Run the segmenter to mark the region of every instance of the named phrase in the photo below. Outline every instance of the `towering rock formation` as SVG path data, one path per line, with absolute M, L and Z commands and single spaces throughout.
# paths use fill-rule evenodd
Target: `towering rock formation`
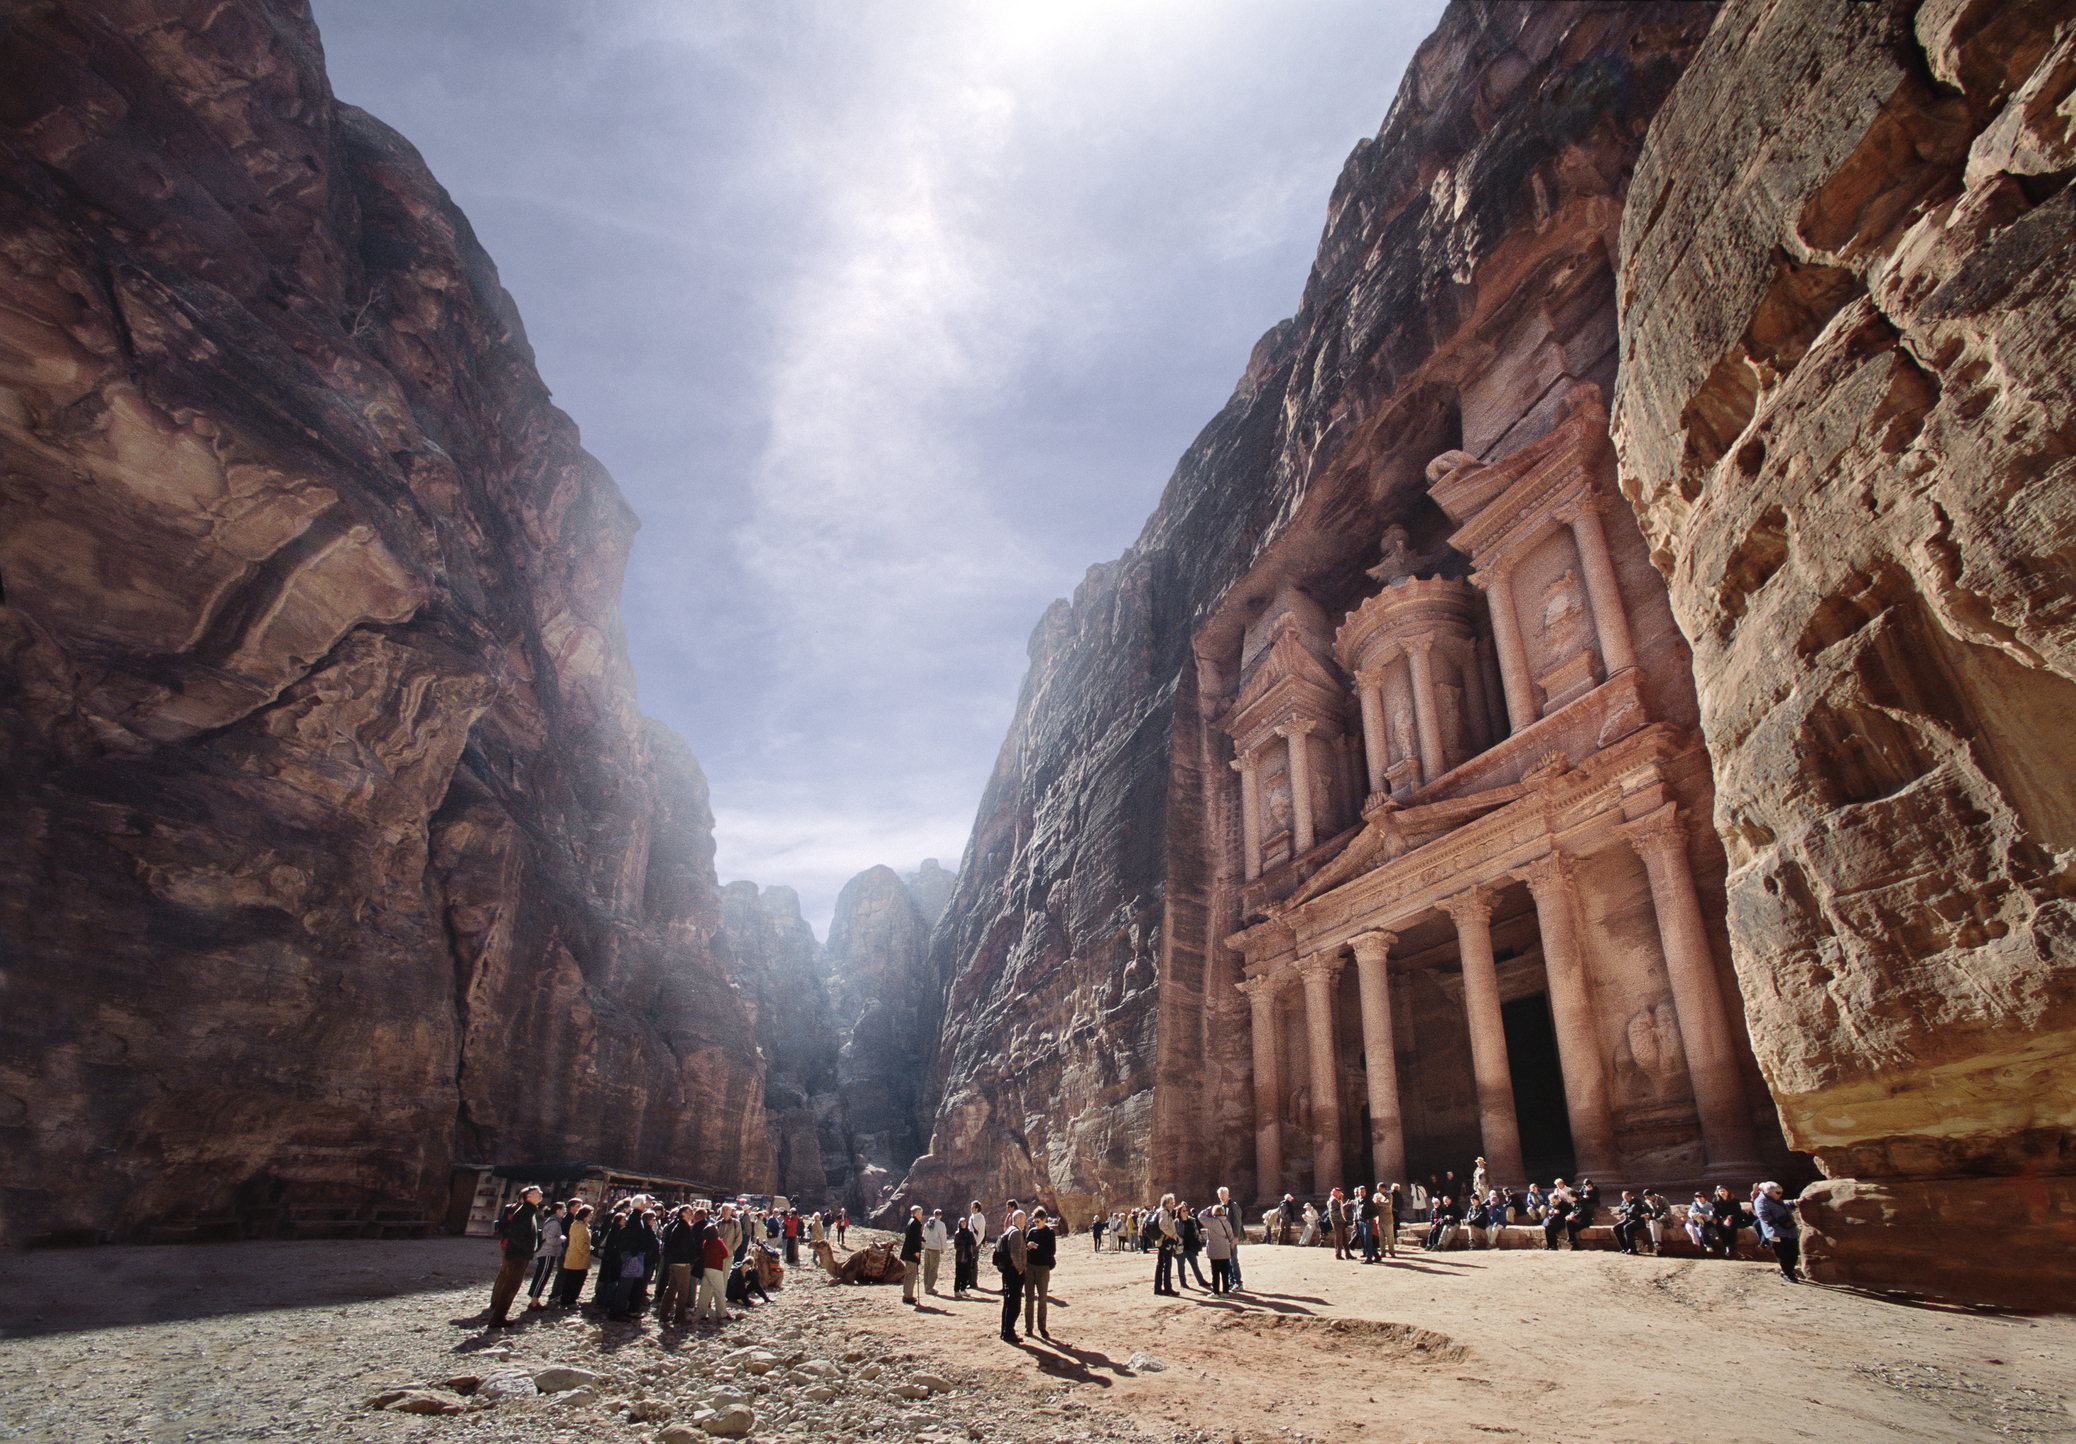
M 853 878 L 840 893 L 827 944 L 831 1002 L 843 1035 L 837 1067 L 838 1101 L 827 1117 L 824 1147 L 843 1172 L 842 1195 L 850 1207 L 862 1210 L 875 1205 L 921 1151 L 928 1119 L 923 1103 L 929 1043 L 938 1033 L 938 987 L 930 960 L 931 925 L 924 908 L 941 905 L 950 877 L 931 861 L 919 872 L 920 893 L 889 867 L 873 867 Z
M 1429 462 L 1454 448 L 1496 464 L 1575 444 L 1593 487 L 1606 465 L 1586 433 L 1615 370 L 1614 251 L 1632 162 L 1651 117 L 1707 29 L 1711 7 L 1675 4 L 1457 5 L 1418 52 L 1378 137 L 1358 146 L 1335 189 L 1317 263 L 1297 315 L 1263 337 L 1227 407 L 1191 446 L 1135 545 L 1047 613 L 1031 639 L 1031 666 L 934 947 L 946 1013 L 930 1085 L 935 1124 L 903 1196 L 1045 1196 L 1079 1219 L 1096 1198 L 1137 1200 L 1151 1187 L 1272 1189 L 1284 1160 L 1270 1139 L 1277 1115 L 1321 1141 L 1304 1174 L 1356 1161 L 1325 1144 L 1341 1127 L 1327 1098 L 1257 1096 L 1281 1065 L 1267 1032 L 1253 1045 L 1235 932 L 1343 854 L 1361 818 L 1397 807 L 1347 736 L 1287 744 L 1300 759 L 1263 783 L 1269 817 L 1244 816 L 1224 720 L 1272 653 L 1321 645 L 1316 628 L 1385 583 L 1435 572 L 1446 589 L 1461 584 L 1469 559 L 1445 546 L 1460 515 L 1429 498 Z M 1589 614 L 1626 597 L 1635 657 L 1568 651 L 1524 689 L 1521 725 L 1607 680 L 1632 706 L 1586 699 L 1600 720 L 1569 748 L 1628 742 L 1664 805 L 1707 814 L 1706 766 L 1687 731 L 1696 715 L 1685 655 L 1632 520 L 1609 515 Z M 1641 862 L 1615 835 L 1583 930 L 1622 950 L 1598 1022 L 1578 1033 L 1579 1075 L 1636 1076 L 1621 1157 L 1702 1164 L 1673 1014 L 1645 995 L 1665 977 Z M 1742 1038 L 1728 1021 L 1710 1037 L 1712 1068 L 1752 1135 L 1771 1123 Z M 1537 622 L 1551 636 L 1586 624 L 1580 564 L 1535 578 Z M 1472 1080 L 1435 1073 L 1433 1150 L 1477 1135 Z M 1325 1029 L 1313 1035 L 1314 1078 L 1334 1095 L 1361 1087 L 1361 1059 L 1383 1055 Z M 1667 834 L 1688 880 L 1719 919 L 1722 850 L 1703 829 Z M 1691 979 L 1728 988 L 1727 947 L 1705 922 L 1681 929 L 1676 951 Z M 1479 786 L 1538 796 L 1565 764 L 1515 756 Z M 1462 994 L 1437 926 L 1437 948 L 1422 954 L 1424 1007 Z M 1419 720 L 1423 738 L 1464 721 L 1468 679 Z M 1250 892 L 1243 833 L 1282 890 Z M 1402 527 L 1398 570 L 1368 573 L 1391 524 Z M 1315 682 L 1345 688 L 1331 658 L 1308 651 Z M 1398 856 L 1382 835 L 1363 842 L 1365 866 Z M 1475 719 L 1480 736 L 1507 731 L 1503 713 Z M 1456 762 L 1439 744 L 1423 764 L 1437 774 Z
M 1730 864 L 1730 928 L 1754 1042 L 1791 1138 L 1831 1175 L 1804 1196 L 1820 1276 L 2037 1306 L 2076 1302 L 2076 875 L 2076 584 L 2076 391 L 2068 350 L 2075 313 L 2076 35 L 2067 5 L 1966 0 L 1778 5 L 1733 3 L 1651 132 L 1622 234 L 1622 364 L 1616 430 L 1624 476 L 1690 639 Z
M 819 1134 L 837 1086 L 838 1031 L 834 1026 L 823 950 L 800 911 L 798 895 L 792 888 L 737 881 L 721 889 L 721 928 L 714 949 L 753 1012 L 755 1040 L 764 1066 L 764 1103 L 774 1163 L 773 1189 L 802 1204 L 818 1207 L 832 1201 Z
M 451 1158 L 588 1157 L 736 1186 L 767 1186 L 773 1168 L 753 1021 L 708 944 L 720 921 L 705 782 L 682 742 L 638 714 L 616 611 L 633 516 L 538 378 L 516 309 L 462 216 L 401 137 L 329 94 L 314 26 L 297 0 L 30 0 L 0 23 L 0 909 L 0 1114 L 7 1233 L 112 1225 L 221 1201 L 266 1162 L 330 1202 L 438 1203 Z

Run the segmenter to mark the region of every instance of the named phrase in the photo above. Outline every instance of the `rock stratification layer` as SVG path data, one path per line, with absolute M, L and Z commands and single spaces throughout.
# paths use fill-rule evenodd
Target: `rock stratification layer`
M 516 309 L 466 221 L 401 137 L 330 95 L 311 18 L 298 3 L 50 2 L 11 6 L 0 32 L 0 710 L 0 1136 L 6 1137 L 5 1227 L 16 1235 L 210 1209 L 266 1162 L 328 1204 L 439 1202 L 449 1160 L 582 1157 L 746 1187 L 768 1183 L 772 1158 L 753 1023 L 707 944 L 720 921 L 705 781 L 681 741 L 639 715 L 616 614 L 633 516 L 537 376 Z
M 2076 585 L 2076 398 L 2068 352 L 2075 319 L 2076 38 L 2066 6 L 1973 1 L 1733 3 L 1650 133 L 1622 233 L 1622 364 L 1615 431 L 1624 477 L 1689 638 L 1729 859 L 1729 927 L 1754 1042 L 1791 1138 L 1831 1175 L 1804 1195 L 1819 1274 L 2033 1306 L 2076 1302 L 2076 876 Z

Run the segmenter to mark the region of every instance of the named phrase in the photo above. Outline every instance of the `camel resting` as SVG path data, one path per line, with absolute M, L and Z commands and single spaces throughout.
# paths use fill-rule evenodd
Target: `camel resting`
M 816 1258 L 836 1283 L 900 1283 L 904 1272 L 902 1262 L 891 1244 L 874 1244 L 853 1252 L 839 1264 L 832 1247 L 826 1240 L 814 1245 Z

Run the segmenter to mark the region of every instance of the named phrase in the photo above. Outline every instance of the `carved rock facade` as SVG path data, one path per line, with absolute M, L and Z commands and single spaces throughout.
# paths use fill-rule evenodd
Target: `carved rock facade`
M 2072 909 L 2076 755 L 2076 389 L 2068 354 L 2075 314 L 2076 39 L 2066 6 L 1976 0 L 1776 6 L 1733 3 L 1650 133 L 1622 234 L 1623 351 L 1614 430 L 1623 476 L 1695 654 L 1695 675 L 1717 789 L 1716 824 L 1729 848 L 1729 926 L 1752 1034 L 1791 1141 L 1831 1175 L 1804 1195 L 1819 1276 L 2033 1306 L 2076 1301 L 2076 916 Z
M 1772 1117 L 1733 1008 L 1721 910 L 1722 852 L 1704 825 L 1711 806 L 1687 657 L 1632 517 L 1616 504 L 1601 398 L 1615 378 L 1617 236 L 1631 165 L 1651 117 L 1707 29 L 1705 6 L 1454 6 L 1416 57 L 1380 134 L 1349 158 L 1299 315 L 1265 335 L 1229 404 L 1190 449 L 1136 545 L 1049 613 L 1032 638 L 1032 665 L 935 948 L 946 996 L 930 1144 L 901 1197 L 1041 1196 L 1079 1219 L 1093 1203 L 1229 1184 L 1244 1199 L 1299 1183 L 1324 1188 L 1391 1165 L 1462 1169 L 1489 1135 L 1506 1068 L 1472 1067 L 1472 1016 L 1542 993 L 1556 908 L 1570 925 L 1575 1057 L 1546 1057 L 1534 1083 L 1559 1101 L 1544 1161 L 1569 1161 L 1586 1102 L 1598 1166 L 1664 1181 L 1766 1156 Z M 1497 980 L 1466 1005 L 1458 926 L 1476 932 L 1466 889 L 1490 886 Z M 1392 924 L 1381 1013 L 1359 961 Z M 1545 904 L 1514 874 L 1544 866 L 1574 881 Z M 1654 883 L 1660 870 L 1694 902 L 1671 919 Z M 1678 978 L 1715 997 L 1691 1018 Z M 1397 1067 L 1374 1068 L 1388 1014 Z M 1312 978 L 1265 997 L 1301 961 Z

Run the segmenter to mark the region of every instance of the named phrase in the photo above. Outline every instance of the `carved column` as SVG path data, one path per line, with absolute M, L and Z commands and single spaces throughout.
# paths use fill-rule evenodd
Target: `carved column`
M 1281 1037 L 1276 1018 L 1277 980 L 1272 974 L 1245 979 L 1236 985 L 1248 997 L 1251 1008 L 1257 1186 L 1257 1198 L 1266 1201 L 1281 1197 L 1283 1164 Z
M 1368 794 L 1373 795 L 1386 791 L 1388 785 L 1386 770 L 1389 765 L 1388 747 L 1382 706 L 1381 675 L 1379 671 L 1364 671 L 1357 676 L 1367 770 Z
M 1464 997 L 1480 1116 L 1483 1152 L 1494 1178 L 1509 1183 L 1526 1180 L 1522 1155 L 1490 931 L 1493 894 L 1487 889 L 1476 887 L 1436 904 L 1456 922 L 1462 972 Z
M 1650 814 L 1618 828 L 1641 858 L 1647 871 L 1684 1048 L 1707 1153 L 1706 1177 L 1744 1179 L 1759 1168 L 1758 1151 L 1738 1058 L 1737 1047 L 1688 860 L 1686 832 L 1677 815 L 1677 804 L 1668 802 Z
M 1341 1184 L 1340 1126 L 1334 1036 L 1334 983 L 1343 964 L 1337 953 L 1307 957 L 1297 965 L 1304 986 L 1310 1053 L 1316 1191 L 1322 1194 Z
M 1261 809 L 1259 787 L 1259 766 L 1256 752 L 1250 751 L 1230 764 L 1239 775 L 1241 792 L 1243 871 L 1246 880 L 1252 881 L 1259 876 L 1261 869 Z
M 1291 783 L 1294 833 L 1293 856 L 1302 855 L 1313 847 L 1316 839 L 1313 806 L 1311 763 L 1307 739 L 1312 726 L 1307 720 L 1294 718 L 1275 730 L 1286 740 L 1288 751 L 1288 769 Z
M 1423 784 L 1434 781 L 1447 769 L 1441 737 L 1431 654 L 1435 639 L 1428 636 L 1406 638 L 1403 644 L 1408 655 L 1418 731 Z
M 1535 901 L 1578 1173 L 1604 1186 L 1616 1177 L 1617 1151 L 1599 1033 L 1576 935 L 1569 863 L 1553 852 L 1512 874 L 1527 884 Z
M 1463 723 L 1466 733 L 1464 750 L 1474 754 L 1489 746 L 1492 740 L 1488 734 L 1488 713 L 1483 674 L 1476 641 L 1460 652 L 1460 675 L 1464 692 Z
M 1479 636 L 1476 643 L 1475 663 L 1482 682 L 1486 706 L 1487 737 L 1494 746 L 1507 736 L 1509 729 L 1503 690 L 1490 635 L 1490 620 L 1488 615 L 1486 632 Z
M 1538 713 L 1509 572 L 1495 568 L 1473 576 L 1486 590 L 1508 715 L 1512 730 L 1517 732 L 1537 721 Z
M 1605 674 L 1610 675 L 1636 666 L 1632 639 L 1600 515 L 1601 502 L 1597 495 L 1590 495 L 1561 516 L 1572 528 L 1594 617 Z
M 1357 965 L 1375 1178 L 1371 1182 L 1407 1182 L 1403 1125 L 1396 1074 L 1395 1042 L 1387 964 L 1389 948 L 1397 942 L 1395 933 L 1373 930 L 1351 940 Z

